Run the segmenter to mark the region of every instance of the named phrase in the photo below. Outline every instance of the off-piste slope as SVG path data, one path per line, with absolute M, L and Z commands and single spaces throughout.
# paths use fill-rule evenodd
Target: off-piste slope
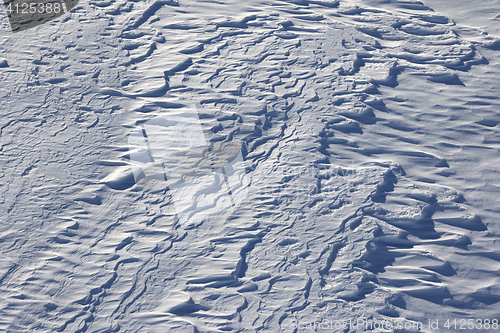
M 488 237 L 496 235 L 454 187 L 445 149 L 428 140 L 442 115 L 428 114 L 397 93 L 436 96 L 412 84 L 424 81 L 429 89 L 466 88 L 461 75 L 488 64 L 488 59 L 452 30 L 453 22 L 418 2 L 398 2 L 387 8 L 342 1 L 262 1 L 243 5 L 236 2 L 157 1 L 143 4 L 120 1 L 82 3 L 60 26 L 55 22 L 28 41 L 9 37 L 1 41 L 7 51 L 23 55 L 18 65 L 5 53 L 9 66 L 1 70 L 12 86 L 1 88 L 7 116 L 1 122 L 3 177 L 0 192 L 8 219 L 3 227 L 2 328 L 13 332 L 29 330 L 53 332 L 151 332 L 292 331 L 295 323 L 357 319 L 397 320 L 426 325 L 430 318 L 493 318 L 498 300 L 498 255 Z M 168 117 L 186 108 L 196 109 L 206 140 L 213 145 L 241 145 L 250 181 L 246 199 L 236 208 L 194 224 L 180 224 L 166 178 L 153 173 L 135 181 L 133 153 L 141 147 L 129 147 L 129 138 L 151 120 Z

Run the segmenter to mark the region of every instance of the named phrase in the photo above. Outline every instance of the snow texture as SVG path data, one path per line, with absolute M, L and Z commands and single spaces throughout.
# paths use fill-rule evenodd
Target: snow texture
M 2 113 L 0 129 L 0 332 L 302 332 L 315 330 L 296 323 L 351 320 L 402 321 L 414 328 L 372 328 L 372 332 L 443 332 L 445 320 L 499 320 L 500 295 L 499 148 L 500 5 L 491 0 L 469 1 L 352 0 L 156 1 L 92 0 L 78 2 L 70 12 L 34 28 L 12 33 L 5 10 L 0 13 L 0 65 Z M 363 332 L 366 328 L 350 326 L 328 332 Z M 466 332 L 488 331 L 476 325 Z M 439 328 L 428 326 L 429 321 L 439 320 Z

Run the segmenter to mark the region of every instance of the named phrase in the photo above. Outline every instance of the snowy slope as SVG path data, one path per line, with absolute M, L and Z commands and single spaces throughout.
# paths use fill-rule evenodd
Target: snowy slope
M 472 15 L 495 7 L 486 0 L 463 14 L 464 3 L 371 0 L 207 1 L 172 1 L 83 1 L 68 15 L 36 28 L 11 34 L 6 16 L 2 16 L 0 87 L 3 115 L 0 121 L 0 241 L 0 331 L 15 332 L 301 332 L 309 322 L 371 319 L 423 325 L 421 332 L 442 332 L 445 319 L 499 319 L 499 303 L 498 195 L 498 80 L 500 69 L 497 14 L 478 20 Z M 184 224 L 177 214 L 170 167 L 140 160 L 142 131 L 159 119 L 174 120 L 187 108 L 196 110 L 205 140 L 225 159 L 241 148 L 249 181 L 243 202 L 200 221 Z M 217 207 L 223 187 L 210 194 L 193 191 L 186 197 Z M 203 172 L 204 165 L 182 159 L 178 173 Z M 349 326 L 334 332 L 363 332 L 364 328 Z M 440 329 L 428 328 L 428 321 L 440 319 Z M 412 329 L 372 330 L 412 333 Z M 468 332 L 485 332 L 477 324 Z M 145 172 L 137 177 L 139 163 Z

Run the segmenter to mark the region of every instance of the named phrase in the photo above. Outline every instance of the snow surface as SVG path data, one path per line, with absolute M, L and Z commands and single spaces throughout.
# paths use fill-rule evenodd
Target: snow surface
M 312 0 L 196 1 L 192 0 L 122 1 L 80 1 L 71 13 L 37 27 L 12 34 L 5 11 L 0 16 L 0 64 L 2 113 L 0 136 L 0 332 L 363 332 L 366 328 L 352 326 L 330 330 L 304 325 L 311 322 L 372 320 L 422 324 L 421 329 L 399 328 L 370 330 L 374 332 L 443 332 L 445 320 L 500 320 L 500 297 L 499 150 L 500 4 L 496 1 Z M 184 127 L 179 119 L 188 108 L 198 116 Z M 476 324 L 466 332 L 488 332 Z M 188 144 L 175 139 L 190 134 Z M 439 319 L 439 329 L 429 325 Z

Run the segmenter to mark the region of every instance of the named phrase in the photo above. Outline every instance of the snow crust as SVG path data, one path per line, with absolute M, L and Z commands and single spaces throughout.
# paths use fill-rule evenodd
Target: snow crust
M 500 6 L 495 1 L 449 1 L 357 0 L 153 1 L 80 1 L 69 14 L 34 28 L 12 34 L 5 11 L 0 15 L 0 101 L 0 332 L 280 332 L 323 331 L 306 324 L 330 321 L 386 321 L 410 323 L 409 327 L 373 328 L 373 332 L 443 332 L 446 320 L 499 320 L 500 272 L 498 179 L 499 147 Z M 331 332 L 363 332 L 367 328 L 351 325 Z M 477 324 L 467 332 L 485 332 Z M 428 324 L 439 319 L 439 329 Z

